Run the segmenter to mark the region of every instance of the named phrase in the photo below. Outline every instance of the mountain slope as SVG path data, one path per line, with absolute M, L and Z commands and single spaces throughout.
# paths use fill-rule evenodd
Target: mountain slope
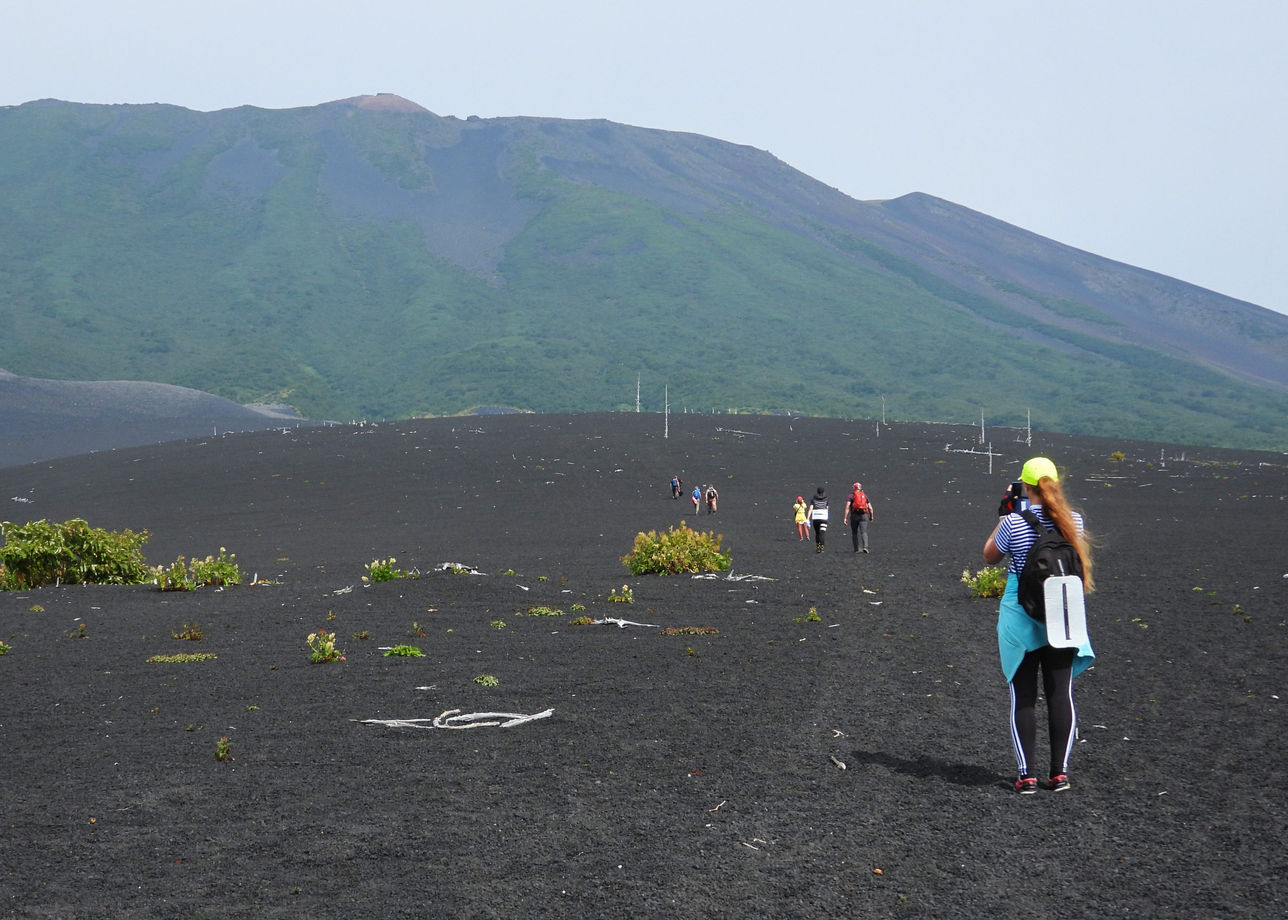
M 92 106 L 46 101 L 0 110 L 0 324 L 0 365 L 29 376 L 154 380 L 202 389 L 239 402 L 289 402 L 310 417 L 402 416 L 500 404 L 551 412 L 627 408 L 642 377 L 647 407 L 661 409 L 664 385 L 674 409 L 745 408 L 872 417 L 886 401 L 894 417 L 1021 424 L 1028 409 L 1041 428 L 1166 440 L 1277 447 L 1288 444 L 1288 317 L 1061 245 L 920 193 L 885 202 L 857 202 L 757 150 L 698 136 L 591 121 L 445 118 L 384 94 L 280 112 L 245 107 L 204 114 L 169 106 Z
M 249 408 L 209 394 L 165 384 L 130 381 L 68 381 L 25 378 L 0 370 L 0 468 L 96 451 L 220 434 L 301 425 L 299 417 L 272 407 Z

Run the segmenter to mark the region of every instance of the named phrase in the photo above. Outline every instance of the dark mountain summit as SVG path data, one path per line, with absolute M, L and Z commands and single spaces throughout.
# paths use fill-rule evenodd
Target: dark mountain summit
M 104 106 L 42 101 L 0 110 L 0 367 L 34 378 L 151 380 L 204 390 L 239 403 L 287 403 L 311 418 L 391 417 L 459 412 L 483 405 L 550 411 L 633 409 L 639 380 L 644 409 L 701 410 L 750 410 L 836 415 L 968 422 L 983 413 L 993 422 L 1074 432 L 1261 447 L 1288 445 L 1288 317 L 1052 241 L 926 194 L 873 203 L 852 199 L 761 151 L 691 134 L 643 129 L 603 121 L 442 117 L 394 94 L 376 94 L 285 111 L 243 107 L 204 114 L 166 105 Z

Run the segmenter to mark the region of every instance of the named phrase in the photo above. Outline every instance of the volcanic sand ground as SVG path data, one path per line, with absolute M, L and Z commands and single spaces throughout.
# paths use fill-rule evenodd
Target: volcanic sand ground
M 830 420 L 688 415 L 644 414 L 435 420 L 235 435 L 0 469 L 6 520 L 86 518 L 96 528 L 150 530 L 150 563 L 229 550 L 260 585 L 172 594 L 149 587 L 52 587 L 0 595 L 0 635 L 13 649 L 0 659 L 0 909 L 15 917 L 1267 917 L 1284 914 L 1288 834 L 1284 803 L 1288 457 L 1035 434 L 1032 448 L 996 431 L 992 474 L 970 428 Z M 1097 664 L 1075 682 L 1080 728 L 1069 793 L 1016 797 L 994 630 L 996 601 L 968 597 L 960 573 L 977 568 L 999 494 L 1029 454 L 1053 456 L 1099 541 L 1098 590 L 1088 602 Z M 723 534 L 741 578 L 633 577 L 619 562 L 637 532 L 680 522 Z M 872 556 L 855 555 L 838 523 L 822 556 L 796 538 L 790 504 L 823 483 L 838 511 L 852 480 L 861 477 L 876 506 Z M 535 714 L 551 708 L 550 717 L 507 728 L 399 729 L 356 720 L 432 717 L 449 710 Z M 670 475 L 720 488 L 720 512 L 695 516 L 668 495 Z M 304 639 L 319 626 L 336 633 L 346 661 L 312 664 Z M 424 578 L 363 585 L 366 564 L 390 556 Z M 649 626 L 571 626 L 572 607 Z M 212 652 L 217 660 L 177 665 L 147 663 L 149 655 Z M 663 636 L 655 626 L 716 627 L 718 635 Z M 423 659 L 384 657 L 381 646 L 416 643 Z M 198 644 L 171 635 L 196 622 L 206 637 Z M 441 562 L 465 563 L 482 574 L 435 572 Z M 558 618 L 523 615 L 536 604 L 565 610 Z M 228 738 L 235 760 L 215 760 L 218 739 Z M 634 604 L 607 601 L 629 583 Z

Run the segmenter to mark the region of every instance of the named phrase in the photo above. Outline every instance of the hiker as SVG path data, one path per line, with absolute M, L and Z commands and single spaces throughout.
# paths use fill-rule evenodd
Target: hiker
M 708 514 L 716 513 L 717 507 L 718 495 L 717 491 L 713 485 L 708 485 L 705 494 L 705 500 Z
M 673 476 L 671 480 L 671 486 L 672 496 L 674 500 L 678 500 L 681 494 L 682 480 L 677 476 Z
M 695 516 L 699 513 L 701 502 L 702 491 L 700 486 L 695 485 L 695 486 L 691 494 L 691 501 L 693 505 Z
M 1094 653 L 1087 639 L 1077 648 L 1053 648 L 1048 642 L 1045 624 L 1028 615 L 1018 600 L 1018 581 L 1028 555 L 1039 536 L 1019 511 L 1008 511 L 1009 490 L 999 510 L 999 520 L 983 547 L 983 560 L 991 566 L 1010 556 L 1005 590 L 999 606 L 997 626 L 998 646 L 1003 674 L 1009 684 L 1011 733 L 1019 775 L 1014 787 L 1019 794 L 1033 794 L 1039 789 L 1033 762 L 1036 728 L 1037 675 L 1041 667 L 1044 696 L 1047 702 L 1050 751 L 1050 770 L 1045 788 L 1057 792 L 1069 790 L 1068 762 L 1076 736 L 1076 714 L 1073 701 L 1072 680 L 1094 662 Z M 1030 509 L 1047 529 L 1054 527 L 1077 550 L 1085 592 L 1093 589 L 1091 553 L 1081 514 L 1070 508 L 1052 460 L 1036 456 L 1025 463 L 1020 477 Z
M 796 501 L 793 507 L 799 542 L 807 539 L 809 535 L 809 525 L 807 515 L 808 508 L 802 496 L 797 496 Z
M 871 503 L 863 490 L 860 482 L 855 482 L 846 504 L 843 520 L 851 526 L 854 553 L 860 552 L 860 538 L 861 540 L 861 551 L 865 554 L 869 553 L 868 523 L 874 519 L 874 511 Z
M 818 486 L 815 496 L 810 499 L 810 520 L 814 529 L 816 545 L 816 553 L 824 552 L 826 532 L 829 512 L 828 505 L 828 500 L 823 486 Z

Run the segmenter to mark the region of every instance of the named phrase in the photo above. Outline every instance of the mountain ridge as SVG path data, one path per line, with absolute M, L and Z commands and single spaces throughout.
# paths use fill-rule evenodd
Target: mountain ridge
M 511 405 L 543 412 L 626 409 L 641 377 L 682 405 L 872 417 L 887 397 L 896 417 L 967 421 L 981 411 L 1013 425 L 1035 408 L 1035 424 L 1055 430 L 1269 447 L 1288 443 L 1288 317 L 1072 247 L 921 192 L 879 201 L 855 200 L 758 149 L 697 135 L 590 120 L 440 116 L 395 94 L 375 94 L 282 111 L 245 106 L 205 114 L 169 105 L 94 106 L 46 101 L 0 109 L 0 277 L 1 364 L 30 377 L 147 379 L 204 390 L 239 403 L 288 403 L 314 419 L 458 413 L 480 405 Z M 832 349 L 861 335 L 873 345 L 860 355 Z

